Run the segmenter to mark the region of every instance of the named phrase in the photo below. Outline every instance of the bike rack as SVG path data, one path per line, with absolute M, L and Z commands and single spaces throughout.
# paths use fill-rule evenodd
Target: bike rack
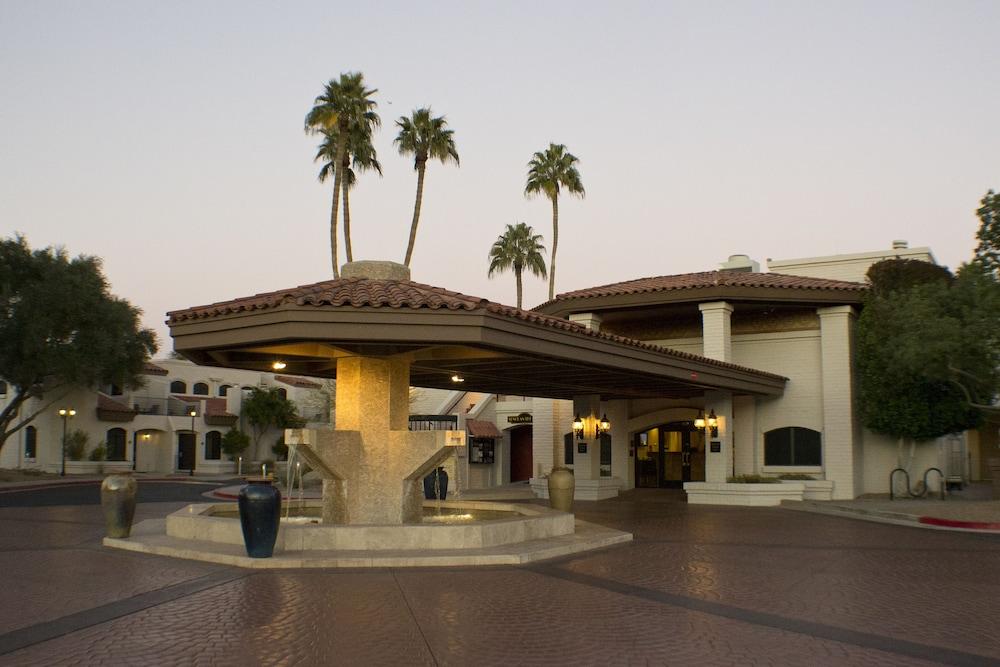
M 929 493 L 928 476 L 931 472 L 935 472 L 939 475 L 940 491 L 940 499 L 945 501 L 946 489 L 946 482 L 942 471 L 936 467 L 932 467 L 926 470 L 923 476 L 923 491 L 919 494 L 914 493 L 911 487 L 909 473 L 903 468 L 897 467 L 891 471 L 889 479 L 890 495 L 890 500 L 895 500 L 894 485 L 894 481 L 896 473 L 902 473 L 905 479 L 905 486 L 908 497 L 913 498 L 923 498 Z

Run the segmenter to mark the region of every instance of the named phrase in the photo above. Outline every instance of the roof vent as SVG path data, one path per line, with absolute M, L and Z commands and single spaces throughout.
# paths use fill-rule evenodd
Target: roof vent
M 727 262 L 720 264 L 720 269 L 724 271 L 743 272 L 760 272 L 760 267 L 759 263 L 753 260 L 747 254 L 735 254 L 730 256 Z
M 908 247 L 908 240 L 897 239 L 892 241 L 892 249 L 896 250 L 907 249 Z

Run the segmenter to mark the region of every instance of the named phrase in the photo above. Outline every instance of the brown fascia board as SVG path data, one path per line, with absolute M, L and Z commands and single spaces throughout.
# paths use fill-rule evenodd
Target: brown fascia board
M 578 332 L 561 330 L 481 310 L 474 311 L 422 310 L 379 308 L 325 309 L 312 306 L 283 305 L 273 309 L 252 311 L 178 323 L 171 328 L 176 350 L 200 364 L 217 365 L 207 352 L 246 346 L 298 341 L 341 343 L 370 343 L 421 345 L 469 345 L 503 350 L 524 355 L 621 370 L 712 388 L 722 387 L 765 395 L 781 395 L 786 380 L 775 375 L 719 366 L 713 363 L 619 343 Z M 337 325 L 337 340 L 330 340 L 328 326 Z M 699 376 L 692 380 L 692 371 Z
M 862 303 L 864 293 L 859 291 L 790 288 L 720 286 L 686 288 L 626 294 L 558 299 L 541 305 L 534 311 L 556 317 L 566 317 L 575 313 L 615 310 L 678 303 L 723 301 L 796 303 L 806 305 L 824 306 Z

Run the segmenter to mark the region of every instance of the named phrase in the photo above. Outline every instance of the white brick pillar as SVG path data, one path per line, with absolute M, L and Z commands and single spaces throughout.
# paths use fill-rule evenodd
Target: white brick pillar
M 600 395 L 574 396 L 573 403 L 574 414 L 580 415 L 584 422 L 584 440 L 574 439 L 574 445 L 577 449 L 574 455 L 574 474 L 577 479 L 598 479 L 600 475 L 600 442 L 595 433 L 595 423 L 602 417 Z M 578 444 L 586 445 L 587 452 L 583 453 L 579 452 Z
M 593 331 L 599 331 L 602 321 L 602 317 L 595 313 L 576 313 L 569 315 L 569 321 L 582 325 Z
M 732 358 L 731 325 L 731 315 L 734 309 L 730 303 L 720 301 L 700 303 L 699 308 L 702 314 L 703 334 L 703 356 L 722 361 L 730 362 Z
M 853 402 L 852 345 L 854 313 L 852 307 L 844 305 L 816 309 L 820 318 L 823 420 L 822 449 L 823 463 L 826 480 L 834 480 L 833 499 L 851 499 L 861 492 L 861 472 L 862 458 L 860 437 L 856 437 L 856 426 Z
M 706 482 L 725 482 L 728 476 L 732 475 L 733 465 L 733 399 L 730 391 L 707 391 L 705 395 L 705 410 L 706 416 L 713 409 L 718 420 L 718 434 L 713 437 L 711 429 L 705 429 Z M 712 452 L 712 443 L 718 443 L 720 452 Z

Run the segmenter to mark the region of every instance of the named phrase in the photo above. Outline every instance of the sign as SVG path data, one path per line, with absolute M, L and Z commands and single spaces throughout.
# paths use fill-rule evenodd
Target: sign
M 711 441 L 710 446 L 710 453 L 721 453 L 721 441 L 715 440 L 716 441 Z
M 578 442 L 578 447 L 577 452 L 581 454 L 586 454 L 587 452 L 587 444 L 584 442 L 580 442 L 579 444 Z
M 517 415 L 512 415 L 507 417 L 507 422 L 511 424 L 530 424 L 533 422 L 533 418 L 532 414 L 524 412 Z

